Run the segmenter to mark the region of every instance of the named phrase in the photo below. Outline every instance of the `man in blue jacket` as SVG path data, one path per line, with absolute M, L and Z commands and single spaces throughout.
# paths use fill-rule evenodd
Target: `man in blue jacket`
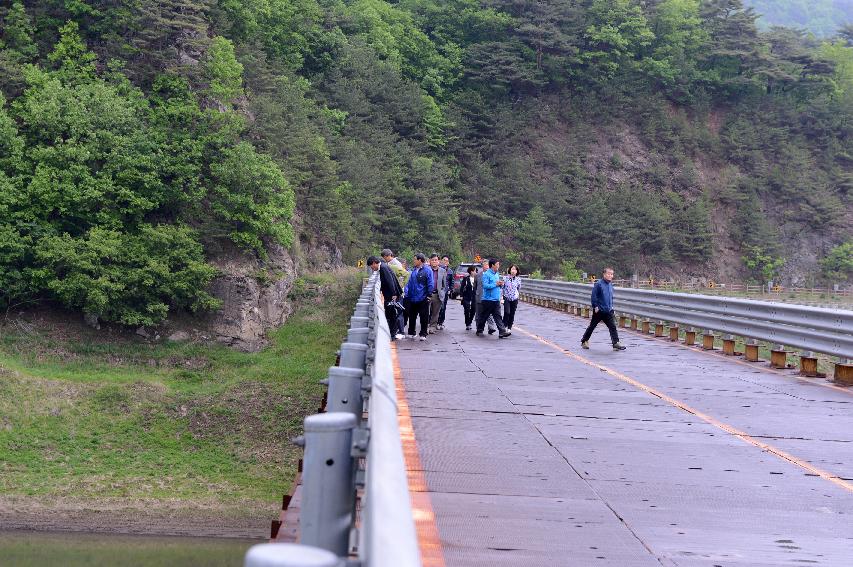
M 612 281 L 614 276 L 614 272 L 613 268 L 608 267 L 603 270 L 603 278 L 595 283 L 591 296 L 591 304 L 593 312 L 590 323 L 582 338 L 581 345 L 583 349 L 589 349 L 588 342 L 593 331 L 600 321 L 604 321 L 609 330 L 614 350 L 620 351 L 626 349 L 619 341 L 618 332 L 614 317 L 613 308 L 613 292 Z
M 498 327 L 499 333 L 499 338 L 505 338 L 512 335 L 504 326 L 500 310 L 501 289 L 504 283 L 498 274 L 500 267 L 500 262 L 494 259 L 490 259 L 488 263 L 489 269 L 482 274 L 482 288 L 483 292 L 481 304 L 481 308 L 477 316 L 477 324 L 476 335 L 481 337 L 487 320 L 491 315 L 495 323 Z
M 420 319 L 420 340 L 425 342 L 428 332 L 430 299 L 435 288 L 432 270 L 426 266 L 426 258 L 424 254 L 418 253 L 414 259 L 414 266 L 411 271 L 405 290 L 405 296 L 408 300 L 408 334 L 410 339 L 414 339 L 417 319 Z

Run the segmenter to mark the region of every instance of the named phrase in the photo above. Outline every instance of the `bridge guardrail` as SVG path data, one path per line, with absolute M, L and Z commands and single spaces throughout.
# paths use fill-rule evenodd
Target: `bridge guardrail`
M 616 288 L 614 306 L 616 312 L 718 332 L 838 357 L 843 361 L 853 359 L 853 311 L 820 308 L 725 297 L 623 288 Z M 546 280 L 526 280 L 522 292 L 529 295 L 584 306 L 589 306 L 592 285 Z
M 245 567 L 301 567 L 308 565 L 319 567 L 419 567 L 421 563 L 400 433 L 390 334 L 385 318 L 377 273 L 372 273 L 357 302 L 346 340 L 341 346 L 339 365 L 329 369 L 327 412 L 305 418 L 305 435 L 296 441 L 305 448 L 303 472 L 303 493 L 300 514 L 300 544 L 269 543 L 253 546 L 246 554 Z

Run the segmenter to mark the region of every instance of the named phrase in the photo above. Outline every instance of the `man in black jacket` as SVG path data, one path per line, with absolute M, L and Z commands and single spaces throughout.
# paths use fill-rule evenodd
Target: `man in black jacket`
M 398 321 L 398 311 L 394 304 L 398 302 L 402 295 L 402 290 L 398 280 L 387 263 L 383 262 L 377 257 L 371 256 L 367 261 L 367 265 L 374 271 L 379 271 L 380 283 L 380 288 L 383 296 L 384 310 L 392 341 L 402 337 L 401 331 Z
M 462 279 L 460 289 L 460 294 L 464 311 L 466 330 L 471 330 L 471 326 L 475 315 L 475 307 L 478 287 L 476 271 L 476 267 L 470 265 L 467 269 L 467 275 Z

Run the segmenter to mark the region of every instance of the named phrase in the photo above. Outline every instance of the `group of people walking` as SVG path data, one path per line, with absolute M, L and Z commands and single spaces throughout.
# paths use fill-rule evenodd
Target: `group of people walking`
M 381 291 L 385 300 L 385 315 L 394 340 L 398 340 L 406 337 L 426 341 L 429 334 L 443 330 L 446 316 L 447 303 L 454 286 L 454 273 L 448 256 L 440 257 L 435 253 L 428 258 L 420 252 L 414 256 L 412 269 L 407 270 L 389 249 L 384 249 L 380 258 L 372 255 L 367 261 L 367 266 L 374 271 L 379 271 Z M 475 266 L 468 266 L 467 275 L 462 278 L 459 293 L 462 301 L 466 330 L 472 330 L 472 324 L 476 325 L 476 335 L 483 336 L 487 323 L 489 335 L 498 332 L 500 338 L 510 337 L 519 298 L 521 280 L 517 266 L 511 265 L 504 275 L 500 275 L 500 261 L 493 259 L 483 261 L 481 271 Z M 503 314 L 500 307 L 502 298 L 504 303 Z
M 385 305 L 385 314 L 393 340 L 408 339 L 426 341 L 429 334 L 444 330 L 447 303 L 454 286 L 454 273 L 448 256 L 415 254 L 412 268 L 407 270 L 390 249 L 384 249 L 380 257 L 372 256 L 367 260 L 367 268 L 379 272 L 381 290 Z M 468 266 L 466 275 L 462 277 L 459 293 L 464 312 L 465 329 L 470 331 L 475 324 L 477 336 L 483 336 L 487 326 L 489 336 L 497 332 L 499 338 L 509 338 L 514 323 L 522 282 L 517 265 L 511 265 L 501 274 L 501 262 L 496 259 L 485 259 L 479 270 L 473 265 Z M 613 312 L 613 268 L 605 268 L 602 279 L 596 282 L 591 295 L 592 319 L 581 340 L 581 347 L 588 350 L 591 334 L 599 322 L 604 322 L 609 330 L 614 350 L 625 350 L 620 342 Z

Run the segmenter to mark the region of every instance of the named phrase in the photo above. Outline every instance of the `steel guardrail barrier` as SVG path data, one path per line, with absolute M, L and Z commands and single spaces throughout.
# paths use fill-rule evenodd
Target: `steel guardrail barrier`
M 245 556 L 244 567 L 420 567 L 421 563 L 398 420 L 398 408 L 391 349 L 391 338 L 385 317 L 377 272 L 370 275 L 356 304 L 345 343 L 341 344 L 339 365 L 329 369 L 327 412 L 305 417 L 304 435 L 294 441 L 304 448 L 299 544 L 270 543 L 253 546 Z
M 837 357 L 843 360 L 853 360 L 853 311 L 768 302 L 737 298 L 634 289 L 617 287 L 614 293 L 614 312 L 628 314 L 662 322 L 668 322 L 785 346 Z M 524 281 L 523 294 L 583 306 L 589 306 L 592 286 L 586 284 L 530 279 Z

